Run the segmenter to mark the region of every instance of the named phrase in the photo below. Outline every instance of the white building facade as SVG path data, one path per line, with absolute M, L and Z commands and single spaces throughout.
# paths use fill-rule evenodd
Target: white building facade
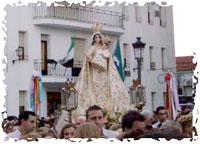
M 193 61 L 193 56 L 179 56 L 181 57 L 176 57 L 177 71 L 177 80 L 178 88 L 177 86 L 178 92 L 180 105 L 183 106 L 189 106 L 193 107 L 194 103 L 194 97 L 196 96 L 192 96 L 195 94 L 196 86 L 195 84 L 198 83 L 198 78 L 194 76 L 194 71 L 196 67 L 197 64 L 194 64 Z M 194 82 L 193 80 L 194 77 Z
M 57 105 L 63 102 L 61 95 L 60 88 L 64 88 L 67 78 L 72 77 L 66 72 L 66 68 L 58 64 L 55 66 L 54 60 L 62 59 L 66 54 L 71 43 L 71 39 L 75 39 L 75 59 L 73 72 L 73 78 L 77 76 L 81 68 L 84 57 L 84 53 L 89 47 L 91 43 L 92 30 L 91 28 L 94 22 L 98 22 L 103 24 L 103 35 L 107 35 L 111 38 L 110 51 L 113 52 L 118 38 L 119 38 L 123 60 L 123 64 L 125 64 L 125 84 L 128 90 L 132 84 L 132 80 L 137 78 L 137 62 L 134 58 L 132 43 L 136 42 L 136 37 L 141 37 L 141 40 L 146 43 L 144 50 L 144 58 L 142 64 L 141 76 L 142 76 L 141 82 L 146 88 L 146 104 L 144 108 L 150 110 L 155 110 L 156 106 L 164 105 L 165 96 L 166 88 L 165 90 L 164 75 L 169 67 L 174 73 L 176 70 L 176 63 L 174 43 L 173 16 L 173 10 L 172 6 L 166 7 L 162 7 L 153 2 L 147 3 L 141 7 L 136 3 L 126 6 L 122 6 L 118 4 L 112 7 L 105 6 L 101 7 L 86 7 L 74 5 L 69 7 L 52 5 L 47 7 L 45 4 L 38 5 L 34 4 L 19 7 L 9 6 L 5 8 L 7 12 L 6 18 L 7 22 L 7 42 L 5 52 L 7 59 L 7 66 L 5 72 L 7 91 L 5 106 L 9 115 L 18 115 L 21 110 L 26 110 L 30 109 L 30 83 L 33 70 L 42 71 L 42 81 L 43 85 L 44 99 L 41 105 L 40 116 L 46 116 L 52 113 L 52 105 Z M 15 50 L 19 47 L 22 47 L 25 53 L 19 62 Z

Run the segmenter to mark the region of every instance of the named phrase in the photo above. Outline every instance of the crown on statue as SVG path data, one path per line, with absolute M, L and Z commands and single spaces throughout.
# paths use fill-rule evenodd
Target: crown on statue
M 94 33 L 99 32 L 100 34 L 103 29 L 103 27 L 101 23 L 100 25 L 97 21 L 96 23 L 94 23 L 92 28 Z
M 107 36 L 103 38 L 104 43 L 109 44 L 111 40 L 109 36 L 107 34 Z

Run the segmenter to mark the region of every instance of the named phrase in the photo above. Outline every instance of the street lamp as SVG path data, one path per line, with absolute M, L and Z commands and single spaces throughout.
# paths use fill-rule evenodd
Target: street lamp
M 18 59 L 14 60 L 12 61 L 14 65 L 14 62 L 16 61 L 20 61 L 22 58 L 24 54 L 24 47 L 19 47 L 15 50 L 16 52 L 17 57 L 18 55 Z
M 141 37 L 137 37 L 137 41 L 136 42 L 132 44 L 134 50 L 134 54 L 136 61 L 137 59 L 138 67 L 138 78 L 137 80 L 133 80 L 133 84 L 130 88 L 129 92 L 130 96 L 131 104 L 135 103 L 136 107 L 139 110 L 137 111 L 142 111 L 142 109 L 144 106 L 146 102 L 145 89 L 143 85 L 142 87 L 141 80 L 141 61 L 144 57 L 144 49 L 146 44 L 141 41 Z
M 143 107 L 144 107 L 144 106 L 146 102 L 146 100 L 145 87 L 140 84 L 138 80 L 133 80 L 133 85 L 131 86 L 129 91 L 130 97 L 131 102 L 129 103 L 134 104 L 135 104 L 137 109 L 141 112 Z
M 144 48 L 146 44 L 141 41 L 141 37 L 137 37 L 137 41 L 136 42 L 132 44 L 134 51 L 135 59 L 137 60 L 138 66 L 138 79 L 141 84 L 141 61 L 144 57 Z
M 76 110 L 78 106 L 78 93 L 76 89 L 74 87 L 75 83 L 71 81 L 67 80 L 66 83 L 66 84 L 65 88 L 62 88 L 62 92 L 63 92 L 66 98 L 66 102 L 64 108 L 68 113 L 69 114 L 69 118 L 68 122 L 71 123 L 72 123 L 72 111 Z

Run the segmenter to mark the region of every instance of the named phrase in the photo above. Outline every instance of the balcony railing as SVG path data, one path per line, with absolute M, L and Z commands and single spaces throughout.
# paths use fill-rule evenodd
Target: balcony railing
M 34 69 L 38 71 L 41 71 L 42 73 L 42 75 L 58 76 L 67 76 L 68 74 L 67 75 L 67 71 L 66 67 L 62 66 L 62 65 L 57 63 L 55 60 L 49 59 L 45 61 L 43 60 L 38 59 L 34 60 Z
M 97 22 L 97 21 L 105 26 L 111 27 L 122 28 L 123 28 L 123 14 L 118 12 L 109 11 L 95 8 L 83 7 L 78 7 L 72 8 L 74 7 L 52 6 L 46 7 L 42 6 L 38 6 L 34 8 L 34 18 L 45 18 L 61 19 L 79 22 L 89 23 L 89 24 Z
M 39 59 L 35 59 L 34 62 L 34 69 L 38 71 L 41 71 L 43 76 L 47 75 L 50 76 L 58 76 L 62 77 L 63 76 L 70 76 L 77 77 L 79 75 L 83 62 L 79 61 L 75 61 L 73 67 L 71 67 L 71 70 L 66 67 L 65 67 L 62 65 L 56 62 L 55 60 L 51 59 L 43 60 Z

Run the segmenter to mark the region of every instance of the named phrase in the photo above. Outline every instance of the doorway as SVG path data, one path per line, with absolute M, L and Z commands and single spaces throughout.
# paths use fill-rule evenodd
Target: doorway
M 47 92 L 47 104 L 48 116 L 49 116 L 55 112 L 59 107 L 60 109 L 61 101 L 61 93 L 59 92 Z

